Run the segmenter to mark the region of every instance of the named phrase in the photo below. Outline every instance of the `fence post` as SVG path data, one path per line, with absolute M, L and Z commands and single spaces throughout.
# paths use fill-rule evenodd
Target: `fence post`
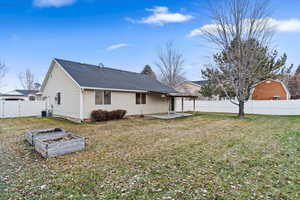
M 4 118 L 4 101 L 1 102 L 2 109 L 2 113 L 1 114 L 2 118 Z
M 21 101 L 19 99 L 18 104 L 18 117 L 22 116 L 21 115 L 21 102 L 20 104 Z
M 2 118 L 3 113 L 3 109 L 2 102 L 0 99 L 0 107 L 1 105 L 0 112 L 0 118 Z
M 184 111 L 184 99 L 183 96 L 181 100 L 183 101 L 181 101 L 182 103 L 182 114 Z

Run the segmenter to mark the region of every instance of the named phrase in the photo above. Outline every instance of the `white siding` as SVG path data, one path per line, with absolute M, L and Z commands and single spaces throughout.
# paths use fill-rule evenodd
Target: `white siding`
M 111 96 L 111 105 L 95 105 L 95 91 L 91 90 L 86 90 L 83 92 L 84 112 L 84 118 L 86 119 L 90 118 L 90 115 L 93 110 L 99 109 L 108 110 L 108 111 L 118 109 L 122 109 L 127 110 L 127 115 L 153 114 L 154 113 L 163 113 L 168 112 L 169 106 L 168 98 L 164 97 L 164 98 L 160 95 L 146 95 L 146 104 L 142 104 L 136 105 L 136 93 L 130 92 L 122 92 L 112 91 Z
M 78 119 L 80 119 L 80 89 L 72 79 L 68 76 L 64 70 L 62 70 L 55 62 L 53 69 L 50 74 L 46 84 L 45 83 L 45 88 L 43 92 L 43 96 L 47 97 L 47 101 L 49 108 L 50 109 L 51 109 L 53 105 L 53 114 L 56 115 L 73 118 Z M 57 105 L 55 101 L 55 97 L 58 92 L 62 93 L 61 94 L 61 105 Z

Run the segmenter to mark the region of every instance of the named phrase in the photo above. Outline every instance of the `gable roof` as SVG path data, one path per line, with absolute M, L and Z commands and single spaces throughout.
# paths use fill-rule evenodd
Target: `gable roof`
M 207 80 L 195 81 L 190 81 L 186 80 L 188 81 L 184 81 L 180 83 L 177 87 L 179 87 L 183 85 L 184 84 L 190 84 L 200 87 L 207 84 L 209 82 Z
M 199 81 L 191 81 L 192 83 L 202 86 L 207 84 L 209 82 L 206 80 L 201 80 Z
M 177 93 L 177 91 L 165 85 L 158 81 L 153 79 L 147 75 L 116 69 L 104 67 L 100 67 L 95 65 L 87 64 L 71 61 L 59 59 L 54 59 L 72 78 L 80 87 L 85 88 L 99 88 L 104 89 L 131 90 L 138 90 L 151 92 L 168 93 Z
M 289 90 L 288 88 L 283 81 L 279 80 L 270 79 L 264 80 L 259 82 L 254 85 L 250 93 L 250 97 L 252 97 L 253 94 L 255 89 L 257 88 L 255 87 L 265 82 L 269 81 L 273 82 L 277 82 L 281 84 L 287 95 L 288 99 L 290 99 L 291 95 Z

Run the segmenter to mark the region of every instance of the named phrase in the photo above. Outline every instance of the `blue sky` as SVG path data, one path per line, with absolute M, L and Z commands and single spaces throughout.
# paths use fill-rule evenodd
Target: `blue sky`
M 5 86 L 0 90 L 5 91 L 19 88 L 18 73 L 28 68 L 32 70 L 37 80 L 41 83 L 52 59 L 56 57 L 94 64 L 102 63 L 106 66 L 133 71 L 141 71 L 145 64 L 150 64 L 156 70 L 154 63 L 156 58 L 157 51 L 161 45 L 171 40 L 183 52 L 186 62 L 185 69 L 187 78 L 193 80 L 201 79 L 200 71 L 205 63 L 210 61 L 209 57 L 213 52 L 208 43 L 202 39 L 196 30 L 211 23 L 208 13 L 207 0 L 182 0 L 178 1 L 170 0 L 9 0 L 1 0 L 0 5 L 0 61 L 5 62 L 9 69 L 8 73 L 5 79 Z M 288 53 L 288 63 L 300 64 L 300 0 L 272 0 L 272 6 L 274 10 L 273 19 L 278 31 L 274 38 L 273 47 L 278 49 L 280 53 Z

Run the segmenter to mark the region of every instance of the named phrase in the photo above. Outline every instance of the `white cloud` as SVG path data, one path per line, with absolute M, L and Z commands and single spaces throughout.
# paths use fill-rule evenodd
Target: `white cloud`
M 294 19 L 282 20 L 278 20 L 271 18 L 267 20 L 269 20 L 271 26 L 274 27 L 275 30 L 281 32 L 300 32 L 300 19 Z M 216 24 L 207 24 L 203 26 L 193 30 L 188 34 L 188 37 L 192 37 L 200 35 L 202 35 L 204 31 L 216 31 L 218 28 Z
M 179 13 L 174 13 L 170 12 L 168 7 L 157 6 L 155 7 L 150 9 L 146 9 L 146 11 L 153 13 L 150 16 L 142 18 L 141 20 L 135 20 L 130 18 L 126 18 L 126 20 L 132 23 L 152 24 L 157 25 L 163 25 L 169 23 L 180 23 L 185 22 L 193 18 L 191 15 L 186 15 Z
M 215 24 L 209 24 L 205 25 L 199 28 L 192 30 L 188 35 L 188 37 L 192 37 L 200 35 L 202 35 L 204 31 L 213 31 L 217 30 L 217 25 Z
M 109 47 L 105 50 L 110 51 L 120 48 L 125 47 L 130 45 L 126 43 L 119 43 L 121 44 L 117 44 L 109 46 Z
M 34 0 L 33 3 L 35 6 L 40 7 L 60 7 L 70 5 L 76 2 L 78 0 Z
M 277 31 L 284 32 L 300 32 L 300 19 L 296 19 L 282 20 L 271 19 L 271 23 L 273 24 Z

